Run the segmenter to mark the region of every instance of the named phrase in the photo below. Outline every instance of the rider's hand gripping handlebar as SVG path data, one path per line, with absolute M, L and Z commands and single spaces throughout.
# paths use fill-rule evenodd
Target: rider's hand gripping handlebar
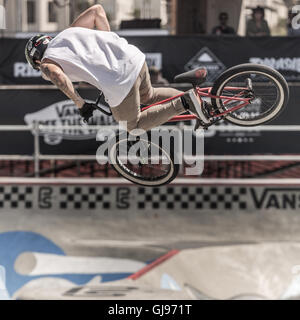
M 88 123 L 89 119 L 93 117 L 93 112 L 96 110 L 98 110 L 108 116 L 112 116 L 112 114 L 109 108 L 109 106 L 107 106 L 107 109 L 110 111 L 105 110 L 104 108 L 99 106 L 100 101 L 103 96 L 103 93 L 101 92 L 98 97 L 95 103 L 85 103 L 82 108 L 79 109 L 79 112 L 82 118 L 83 118 L 83 122 L 86 124 Z

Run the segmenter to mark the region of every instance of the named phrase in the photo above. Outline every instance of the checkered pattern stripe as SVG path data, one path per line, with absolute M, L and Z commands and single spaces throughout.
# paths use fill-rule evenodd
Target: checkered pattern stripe
M 139 210 L 148 208 L 157 209 L 174 209 L 178 208 L 183 209 L 245 209 L 247 208 L 246 196 L 247 192 L 247 188 L 217 187 L 181 187 L 172 186 L 172 187 L 147 189 L 145 188 L 139 188 L 138 194 L 143 196 L 143 199 L 139 198 L 137 205 Z
M 142 211 L 145 210 L 171 210 L 175 209 L 188 210 L 228 210 L 235 209 L 242 210 L 249 209 L 249 192 L 247 187 L 221 187 L 205 186 L 201 187 L 193 186 L 166 186 L 158 188 L 147 188 L 135 186 L 126 187 L 110 186 L 49 186 L 50 192 L 43 193 L 45 186 L 0 186 L 0 209 L 36 209 L 40 210 L 46 208 L 50 209 L 71 210 L 101 210 L 107 211 L 114 209 L 119 211 L 126 210 Z M 50 206 L 44 206 L 50 203 Z
M 81 209 L 85 208 L 92 209 L 111 209 L 112 200 L 110 196 L 111 194 L 111 187 L 85 187 L 77 186 L 79 187 L 72 186 L 60 187 L 60 196 L 59 209 Z
M 31 209 L 33 206 L 33 187 L 27 186 L 28 187 L 20 186 L 0 186 L 0 208 L 22 209 Z

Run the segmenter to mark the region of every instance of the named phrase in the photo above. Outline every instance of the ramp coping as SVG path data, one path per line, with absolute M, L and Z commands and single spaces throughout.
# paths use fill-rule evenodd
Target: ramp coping
M 132 275 L 127 278 L 129 279 L 136 280 L 141 277 L 148 272 L 153 269 L 167 260 L 168 260 L 180 252 L 179 250 L 174 250 L 176 249 L 169 251 L 168 253 L 160 257 L 154 261 L 137 272 Z

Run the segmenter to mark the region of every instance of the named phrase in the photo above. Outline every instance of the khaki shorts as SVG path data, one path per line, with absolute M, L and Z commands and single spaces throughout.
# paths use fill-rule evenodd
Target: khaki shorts
M 140 108 L 141 104 L 145 105 L 149 105 L 169 98 L 180 94 L 182 92 L 172 88 L 153 88 L 152 84 L 151 84 L 149 71 L 146 63 L 145 62 L 135 83 L 127 96 L 119 106 L 113 107 L 111 109 L 114 117 L 117 122 L 126 121 L 128 131 L 135 129 L 142 129 L 147 131 L 164 123 L 174 116 L 182 113 L 186 111 L 183 106 L 180 98 L 178 98 L 169 102 L 152 107 L 145 111 L 141 112 Z

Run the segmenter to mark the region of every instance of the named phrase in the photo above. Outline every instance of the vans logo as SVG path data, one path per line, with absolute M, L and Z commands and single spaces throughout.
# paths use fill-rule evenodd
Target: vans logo
M 209 48 L 205 47 L 199 51 L 184 67 L 186 71 L 192 70 L 201 67 L 205 66 L 208 72 L 207 79 L 208 82 L 214 82 L 221 73 L 226 70 L 226 68 L 224 64 L 213 54 Z
M 60 126 L 81 125 L 81 117 L 79 114 L 78 109 L 71 100 L 67 100 L 55 103 L 37 112 L 25 115 L 24 120 L 27 125 L 32 125 L 36 123 L 47 126 Z M 89 129 L 88 126 L 81 129 L 72 129 L 68 128 L 56 129 L 46 129 L 40 133 L 44 138 L 45 143 L 52 145 L 60 144 L 63 139 L 68 140 L 84 140 L 96 138 L 97 130 Z M 94 116 L 91 120 L 90 125 L 110 125 L 114 123 L 113 117 L 110 117 L 98 111 L 94 111 Z M 93 101 L 86 101 L 93 104 Z
M 251 187 L 250 192 L 254 205 L 255 209 L 290 209 L 295 210 L 300 208 L 300 189 L 282 188 L 268 188 L 264 189 L 262 193 L 258 193 L 257 189 Z

